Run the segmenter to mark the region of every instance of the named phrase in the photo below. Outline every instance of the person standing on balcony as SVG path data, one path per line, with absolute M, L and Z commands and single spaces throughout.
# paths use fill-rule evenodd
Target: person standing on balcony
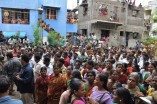
M 21 21 L 20 17 L 18 17 L 17 22 L 19 25 L 21 22 Z

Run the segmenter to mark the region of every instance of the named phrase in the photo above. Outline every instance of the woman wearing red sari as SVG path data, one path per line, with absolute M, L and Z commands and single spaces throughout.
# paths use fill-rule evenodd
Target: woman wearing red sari
M 42 76 L 40 76 L 36 79 L 35 86 L 35 99 L 37 104 L 47 104 L 47 94 L 48 84 L 49 78 L 46 74 L 47 72 L 47 68 L 46 67 L 42 67 L 40 71 L 41 75 Z
M 48 86 L 48 103 L 46 104 L 59 104 L 60 97 L 62 93 L 64 90 L 66 83 L 65 76 L 61 74 L 61 72 L 60 68 L 56 65 L 53 66 L 54 75 L 51 75 L 50 78 Z

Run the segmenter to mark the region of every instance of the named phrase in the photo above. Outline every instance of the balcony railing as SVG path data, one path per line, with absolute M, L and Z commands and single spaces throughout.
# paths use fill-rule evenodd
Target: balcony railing
M 67 23 L 70 24 L 77 24 L 78 22 L 78 15 L 76 14 L 74 14 L 70 12 L 67 14 Z

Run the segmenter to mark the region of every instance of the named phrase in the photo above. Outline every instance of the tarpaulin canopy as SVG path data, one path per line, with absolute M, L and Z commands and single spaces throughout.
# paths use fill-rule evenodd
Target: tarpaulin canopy
M 17 35 L 17 32 L 3 32 L 3 34 L 5 38 Z M 22 38 L 26 36 L 26 32 L 18 32 L 20 38 Z

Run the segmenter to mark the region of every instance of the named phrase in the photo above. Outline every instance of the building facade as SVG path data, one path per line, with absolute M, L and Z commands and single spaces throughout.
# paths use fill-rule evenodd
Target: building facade
M 94 33 L 97 37 L 97 39 L 101 39 L 104 40 L 107 38 L 109 38 L 109 40 L 108 44 L 116 46 L 121 45 L 131 46 L 136 45 L 136 42 L 141 39 L 144 29 L 144 10 L 142 6 L 137 7 L 132 3 L 126 2 L 126 0 L 122 0 L 121 2 L 118 0 L 83 0 L 82 3 L 79 8 L 79 17 L 78 15 L 79 21 L 79 33 L 89 35 L 90 33 Z
M 44 24 L 48 25 L 63 36 L 65 37 L 68 31 L 69 32 L 77 32 L 77 24 L 68 23 L 67 20 L 67 0 L 25 0 L 0 0 L 0 31 L 7 34 L 5 34 L 3 35 L 8 35 L 9 33 L 13 33 L 19 31 L 20 33 L 20 35 L 26 35 L 32 42 L 34 39 L 33 34 L 34 32 L 33 27 L 36 27 L 39 19 L 41 19 L 46 23 Z M 48 33 L 47 31 L 43 30 L 42 31 L 42 35 L 43 37 L 47 37 Z
M 150 1 L 147 3 L 149 4 L 144 7 L 145 9 L 144 15 L 145 23 L 145 29 L 146 27 L 145 31 L 146 29 L 145 34 L 146 35 L 155 36 L 156 38 L 157 34 L 157 20 L 154 20 L 155 14 L 157 17 L 157 0 L 152 0 L 154 1 Z M 155 31 L 156 29 L 156 33 Z

